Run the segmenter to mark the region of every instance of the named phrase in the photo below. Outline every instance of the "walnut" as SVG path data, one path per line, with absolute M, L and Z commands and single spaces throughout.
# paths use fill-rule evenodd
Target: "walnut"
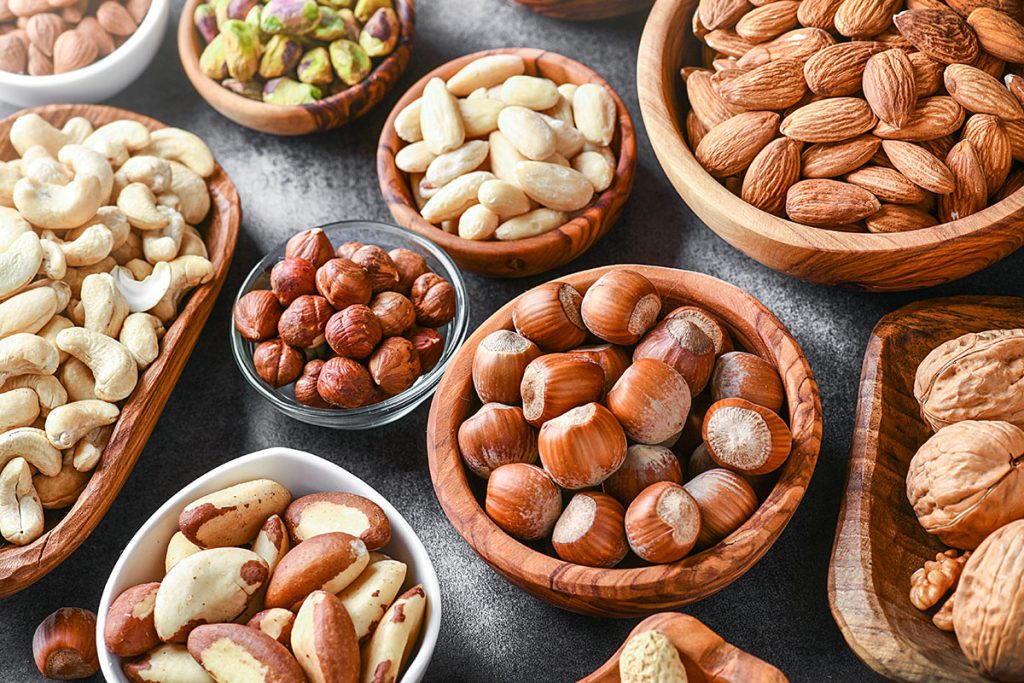
M 926 561 L 923 567 L 915 571 L 911 579 L 910 599 L 913 605 L 922 611 L 927 610 L 934 606 L 951 590 L 955 588 L 967 559 L 970 555 L 969 551 L 961 555 L 955 550 L 948 550 L 937 554 L 935 560 Z
M 1019 467 L 1019 460 L 1024 454 L 1024 431 L 1008 422 L 964 421 L 942 428 L 921 446 L 909 465 L 907 480 L 907 495 L 921 525 L 948 546 L 965 549 L 975 548 L 992 532 L 1007 523 L 1024 517 L 1024 468 Z
M 935 430 L 956 422 L 967 420 L 997 420 L 1010 422 L 1024 429 L 1024 329 L 1011 329 L 967 334 L 943 344 L 932 350 L 919 365 L 915 380 L 914 393 L 920 405 L 923 419 Z
M 933 616 L 932 620 L 934 625 L 942 631 L 952 632 L 954 630 L 953 619 L 953 611 L 955 604 L 956 593 L 953 593 Z

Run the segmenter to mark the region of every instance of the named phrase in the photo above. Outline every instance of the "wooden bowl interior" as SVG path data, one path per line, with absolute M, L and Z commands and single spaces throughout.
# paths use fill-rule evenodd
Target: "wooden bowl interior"
M 490 50 L 467 55 L 451 61 L 430 72 L 410 88 L 396 104 L 382 130 L 377 162 L 381 190 L 392 214 L 398 223 L 430 239 L 446 250 L 461 267 L 476 273 L 498 277 L 514 277 L 538 274 L 564 264 L 583 253 L 608 231 L 618 216 L 632 188 L 637 157 L 633 123 L 625 104 L 608 83 L 595 72 L 580 63 L 553 52 L 527 48 L 507 48 Z M 528 75 L 542 76 L 559 83 L 595 83 L 603 86 L 612 94 L 618 109 L 618 125 L 611 147 L 616 156 L 617 164 L 612 184 L 585 209 L 560 228 L 538 236 L 516 241 L 472 241 L 449 234 L 429 223 L 421 217 L 410 189 L 408 175 L 396 167 L 395 155 L 406 144 L 395 134 L 394 121 L 405 107 L 420 97 L 428 81 L 435 77 L 447 79 L 473 60 L 489 54 L 517 54 L 524 58 Z
M 627 266 L 651 279 L 663 297 L 664 312 L 683 304 L 699 305 L 721 317 L 737 344 L 769 360 L 778 368 L 786 390 L 789 422 L 794 436 L 793 452 L 778 473 L 778 481 L 752 517 L 734 533 L 714 547 L 671 564 L 610 569 L 591 568 L 567 563 L 545 553 L 542 543 L 531 547 L 516 541 L 492 522 L 481 507 L 483 483 L 469 481 L 457 445 L 457 429 L 480 405 L 472 385 L 471 370 L 473 354 L 483 338 L 497 329 L 511 329 L 512 300 L 475 331 L 452 361 L 433 401 L 428 428 L 428 453 L 431 476 L 438 499 L 450 521 L 482 559 L 517 586 L 560 607 L 590 615 L 631 616 L 677 607 L 712 595 L 746 572 L 770 547 L 797 508 L 812 474 L 821 441 L 821 414 L 817 386 L 802 351 L 782 325 L 767 309 L 745 292 L 707 275 L 658 267 Z M 616 267 L 604 267 L 561 278 L 583 292 L 602 274 Z
M 517 4 L 521 5 L 539 14 L 553 18 L 566 20 L 585 21 L 613 18 L 649 9 L 654 0 L 512 0 Z
M 829 593 L 832 612 L 849 645 L 870 667 L 894 680 L 921 682 L 985 681 L 965 660 L 953 634 L 939 631 L 930 620 L 935 610 L 920 612 L 909 601 L 910 575 L 946 547 L 921 527 L 907 499 L 905 479 L 910 460 L 932 432 L 921 418 L 912 387 L 918 364 L 935 346 L 969 332 L 1020 327 L 1024 316 L 1024 299 L 1009 298 L 958 297 L 915 303 L 884 317 L 874 330 L 865 355 L 847 488 L 845 493 L 830 566 Z
M 205 0 L 187 0 L 183 8 L 178 28 L 177 41 L 180 58 L 187 76 L 201 96 L 219 113 L 241 125 L 263 132 L 278 135 L 300 135 L 331 129 L 345 124 L 365 114 L 376 105 L 395 84 L 407 67 L 415 36 L 415 0 L 394 0 L 394 7 L 400 21 L 402 33 L 395 50 L 377 64 L 372 73 L 364 81 L 341 92 L 308 105 L 272 105 L 250 99 L 232 92 L 201 72 L 198 61 L 205 46 L 193 22 L 194 9 Z
M 213 280 L 192 291 L 180 306 L 179 314 L 162 339 L 160 356 L 141 374 L 136 389 L 122 405 L 121 414 L 101 460 L 78 499 L 68 510 L 46 512 L 46 533 L 26 546 L 0 545 L 0 598 L 29 586 L 54 568 L 86 539 L 100 521 L 127 479 L 173 388 L 212 309 L 230 267 L 241 219 L 240 205 L 235 187 L 219 164 L 207 183 L 211 196 L 211 211 L 202 224 L 197 226 L 205 241 L 214 270 Z M 139 121 L 153 131 L 165 125 L 148 117 L 128 111 L 102 105 L 51 105 L 22 111 L 0 122 L 0 161 L 18 157 L 7 136 L 13 123 L 20 114 L 36 113 L 59 128 L 71 117 L 83 116 L 97 126 L 119 119 Z

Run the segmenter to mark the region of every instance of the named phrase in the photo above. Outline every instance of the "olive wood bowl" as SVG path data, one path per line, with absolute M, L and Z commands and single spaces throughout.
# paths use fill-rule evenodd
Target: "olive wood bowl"
M 646 618 L 632 630 L 622 645 L 606 663 L 590 675 L 582 679 L 578 683 L 620 683 L 619 661 L 626 644 L 634 636 L 652 630 L 662 633 L 677 649 L 686 672 L 688 683 L 788 683 L 788 678 L 777 668 L 727 642 L 699 620 L 691 616 L 677 613 L 659 613 Z
M 884 316 L 874 329 L 865 352 L 848 476 L 830 564 L 828 591 L 832 613 L 849 646 L 870 668 L 894 681 L 941 683 L 987 680 L 966 661 L 953 634 L 941 631 L 930 621 L 935 609 L 925 613 L 916 609 L 909 601 L 910 578 L 915 570 L 947 548 L 921 527 L 907 499 L 905 481 L 910 460 L 932 432 L 921 417 L 913 389 L 917 366 L 935 346 L 964 334 L 992 329 L 1020 327 L 1024 316 L 1024 298 L 963 296 L 917 302 Z
M 332 129 L 346 124 L 364 115 L 380 102 L 396 83 L 406 69 L 411 55 L 415 33 L 415 0 L 394 0 L 394 5 L 401 27 L 401 35 L 394 51 L 378 63 L 368 77 L 354 86 L 311 104 L 299 105 L 284 105 L 268 104 L 236 94 L 202 73 L 198 63 L 205 45 L 193 22 L 194 9 L 204 0 L 186 0 L 179 23 L 177 38 L 179 55 L 186 74 L 195 88 L 207 103 L 225 117 L 245 127 L 273 135 L 294 136 Z
M 168 328 L 162 341 L 160 355 L 140 376 L 135 390 L 123 404 L 110 440 L 99 463 L 81 494 L 70 509 L 46 512 L 46 532 L 26 546 L 0 544 L 0 598 L 16 593 L 37 581 L 57 566 L 86 539 L 99 523 L 123 486 L 155 425 L 189 357 L 226 278 L 233 255 L 241 221 L 241 208 L 236 188 L 219 164 L 207 182 L 211 195 L 211 212 L 198 227 L 204 238 L 215 271 L 211 281 L 195 289 L 180 306 L 178 316 Z M 119 119 L 139 121 L 153 131 L 166 126 L 161 122 L 133 112 L 103 105 L 51 105 L 22 111 L 0 121 L 0 161 L 18 157 L 7 136 L 15 119 L 22 114 L 35 113 L 59 127 L 72 117 L 83 116 L 97 126 Z
M 637 74 L 639 100 L 643 119 L 659 162 L 683 200 L 718 235 L 745 254 L 780 272 L 817 283 L 880 291 L 913 290 L 955 280 L 975 272 L 1003 258 L 1024 244 L 1024 232 L 1019 228 L 1024 217 L 1024 190 L 977 213 L 956 221 L 924 229 L 890 234 L 847 233 L 802 225 L 756 209 L 728 190 L 700 166 L 684 138 L 684 119 L 689 107 L 679 69 L 685 65 L 699 63 L 701 44 L 691 32 L 691 19 L 697 0 L 659 0 L 651 11 L 640 43 Z
M 822 431 L 822 416 L 817 384 L 802 350 L 780 321 L 762 304 L 741 289 L 704 274 L 659 267 L 633 265 L 596 268 L 560 278 L 583 292 L 603 274 L 620 267 L 642 273 L 656 286 L 663 300 L 663 312 L 684 304 L 700 306 L 718 316 L 729 330 L 737 346 L 758 354 L 776 366 L 783 381 L 793 442 L 792 454 L 778 472 L 778 480 L 758 509 L 739 529 L 715 546 L 674 563 L 630 568 L 601 569 L 570 564 L 511 538 L 488 517 L 470 485 L 457 444 L 458 427 L 480 406 L 471 378 L 472 361 L 479 343 L 493 331 L 512 328 L 511 317 L 517 298 L 500 308 L 471 335 L 451 362 L 432 402 L 427 431 L 429 468 L 436 495 L 447 517 L 475 552 L 497 572 L 522 589 L 558 607 L 585 614 L 622 617 L 643 615 L 688 604 L 718 592 L 743 575 L 767 552 L 795 512 L 805 492 L 817 459 Z M 475 489 L 483 482 L 474 478 Z
M 632 120 L 625 104 L 604 79 L 584 65 L 554 52 L 528 48 L 504 48 L 484 51 L 459 57 L 428 73 L 410 88 L 396 104 L 382 130 L 377 157 L 377 172 L 382 193 L 395 220 L 401 225 L 437 243 L 465 270 L 494 277 L 518 277 L 538 274 L 565 264 L 585 252 L 610 229 L 622 210 L 632 188 L 637 162 L 636 142 Z M 394 121 L 405 107 L 420 97 L 428 81 L 436 76 L 446 80 L 471 61 L 490 54 L 518 54 L 525 60 L 527 74 L 546 77 L 558 83 L 596 83 L 608 89 L 618 107 L 618 120 L 615 138 L 610 146 L 616 155 L 617 165 L 611 187 L 595 197 L 591 204 L 563 226 L 542 235 L 514 241 L 472 241 L 447 233 L 422 218 L 412 195 L 407 174 L 398 169 L 395 163 L 395 155 L 405 144 L 395 132 Z
M 612 18 L 647 10 L 653 5 L 653 0 L 512 0 L 517 4 L 525 7 L 537 13 L 551 18 L 578 21 L 586 21 Z

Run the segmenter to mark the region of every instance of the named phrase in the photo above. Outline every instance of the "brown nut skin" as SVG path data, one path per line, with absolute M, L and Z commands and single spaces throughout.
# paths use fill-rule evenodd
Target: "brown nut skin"
M 490 402 L 460 425 L 457 438 L 460 452 L 466 464 L 475 475 L 486 479 L 495 468 L 515 462 L 534 463 L 538 457 L 537 440 L 537 431 L 526 422 L 521 408 Z
M 355 241 L 350 241 L 339 245 L 335 251 L 335 257 L 352 260 L 352 256 L 365 245 L 362 243 Z
M 566 489 L 575 490 L 599 485 L 622 465 L 626 455 L 627 447 L 626 436 L 620 424 L 608 409 L 598 403 L 590 403 L 571 410 L 545 423 L 541 428 L 538 439 L 539 457 L 545 468 L 558 485 Z
M 412 302 L 402 294 L 392 291 L 384 291 L 374 296 L 369 307 L 380 322 L 384 337 L 400 336 L 416 323 L 416 314 Z
M 602 483 L 603 491 L 618 500 L 622 505 L 627 506 L 647 487 L 660 481 L 668 481 L 679 484 L 683 482 L 683 470 L 679 458 L 669 449 L 662 446 L 637 444 L 629 447 L 623 464 Z
M 604 373 L 604 393 L 606 394 L 618 380 L 629 366 L 632 361 L 626 350 L 621 347 L 610 344 L 598 344 L 600 345 L 583 346 L 567 351 L 571 355 L 579 357 L 599 365 Z
M 521 402 L 521 385 L 526 368 L 535 359 L 542 355 L 541 349 L 531 341 L 519 334 L 509 330 L 498 330 L 490 334 L 481 341 L 474 354 L 472 369 L 473 384 L 478 396 L 483 403 L 517 404 Z
M 301 377 L 295 381 L 294 391 L 296 400 L 304 405 L 315 408 L 329 408 L 330 406 L 320 395 L 317 388 L 318 378 L 326 361 L 315 359 L 305 363 Z
M 209 548 L 239 546 L 253 541 L 269 516 L 282 514 L 291 501 L 291 492 L 275 480 L 262 478 L 242 482 L 210 493 L 188 503 L 178 515 L 178 527 L 187 539 L 201 548 Z
M 299 543 L 324 533 L 341 532 L 360 538 L 369 550 L 374 551 L 388 545 L 391 537 L 391 526 L 386 514 L 380 506 L 365 497 L 354 494 L 339 492 L 326 492 L 307 495 L 293 501 L 283 515 L 292 541 Z
M 112 602 L 108 611 L 104 631 L 104 642 L 108 651 L 122 657 L 130 657 L 140 655 L 158 646 L 160 642 L 154 624 L 153 611 L 159 582 L 135 585 L 125 590 Z
M 326 340 L 334 352 L 342 357 L 362 359 L 368 357 L 382 340 L 383 333 L 380 321 L 370 308 L 361 304 L 354 304 L 332 315 L 326 324 Z
M 334 407 L 350 409 L 368 405 L 374 395 L 375 388 L 371 377 L 366 368 L 353 359 L 335 357 L 326 361 L 320 372 L 317 382 L 317 391 L 326 402 Z
M 324 342 L 326 326 L 333 313 L 333 309 L 324 297 L 313 295 L 300 295 L 291 303 L 281 316 L 278 326 L 279 336 L 287 343 L 298 348 L 314 348 Z
M 456 305 L 455 291 L 451 284 L 441 277 L 433 273 L 427 273 L 420 276 L 414 281 L 411 291 L 411 300 L 414 306 L 417 324 L 425 327 L 438 328 L 448 323 L 454 318 Z
M 277 263 L 271 270 L 270 279 L 271 288 L 281 305 L 287 307 L 297 298 L 302 295 L 317 294 L 315 281 L 316 267 L 305 259 L 288 258 Z
M 647 444 L 661 444 L 683 430 L 691 404 L 691 393 L 687 382 L 674 368 L 659 360 L 648 358 L 642 358 L 635 361 L 624 373 L 608 393 L 606 403 L 632 441 Z
M 586 326 L 592 333 L 606 342 L 622 345 L 633 345 L 654 325 L 661 310 L 661 299 L 655 287 L 648 279 L 636 272 L 618 268 L 603 275 L 586 291 L 581 306 L 581 315 Z
M 650 486 L 638 495 L 627 509 L 625 517 L 625 530 L 630 547 L 641 558 L 653 563 L 665 563 L 674 562 L 686 556 L 693 548 L 698 540 L 701 524 L 700 510 L 695 500 L 682 486 L 671 482 L 660 482 Z
M 396 395 L 410 388 L 421 374 L 421 368 L 418 354 L 411 341 L 402 337 L 392 337 L 385 340 L 372 355 L 369 361 L 369 371 L 375 383 L 386 395 Z
M 635 349 L 633 356 L 634 361 L 647 358 L 658 360 L 667 364 L 679 373 L 686 381 L 692 396 L 702 392 L 710 379 L 715 363 L 715 347 L 711 339 L 695 324 L 681 317 L 665 319 L 652 329 L 640 342 Z
M 281 608 L 270 608 L 259 612 L 248 621 L 246 626 L 261 631 L 286 647 L 290 645 L 290 638 L 295 618 L 295 614 L 288 610 Z
M 523 463 L 512 463 L 495 469 L 488 480 L 485 507 L 488 516 L 507 533 L 521 540 L 538 540 L 548 535 L 559 517 L 562 507 L 560 490 L 547 472 L 536 466 Z
M 732 351 L 734 347 L 730 334 L 720 319 L 704 309 L 694 306 L 680 306 L 665 316 L 665 320 L 673 318 L 681 318 L 697 325 L 708 337 L 714 345 L 716 356 Z
M 443 355 L 445 344 L 444 338 L 434 329 L 415 326 L 408 329 L 403 336 L 412 343 L 420 359 L 421 373 L 427 373 L 435 367 Z
M 561 282 L 550 282 L 528 291 L 518 299 L 513 309 L 512 318 L 513 324 L 517 332 L 532 341 L 547 352 L 558 352 L 567 351 L 583 343 L 589 335 L 580 314 L 582 295 L 571 285 Z
M 373 245 L 365 245 L 354 252 L 350 258 L 353 262 L 363 267 L 368 273 L 372 283 L 372 289 L 375 294 L 385 291 L 392 290 L 399 285 L 399 274 L 396 266 L 387 252 L 379 246 Z
M 743 352 L 729 352 L 720 356 L 716 362 L 710 385 L 712 400 L 716 401 L 726 398 L 742 398 L 765 407 L 775 412 L 780 412 L 785 396 L 781 379 L 775 367 L 769 362 L 757 355 Z
M 420 276 L 431 271 L 423 256 L 411 250 L 403 248 L 396 248 L 388 252 L 396 268 L 399 278 L 398 284 L 393 290 L 406 295 L 410 293 L 414 281 Z
M 585 566 L 610 568 L 623 560 L 629 550 L 624 528 L 624 507 L 611 496 L 599 492 L 587 491 L 575 494 L 556 523 L 552 535 L 552 545 L 557 555 L 565 561 Z
M 70 680 L 90 677 L 96 674 L 99 669 L 99 662 L 96 648 L 96 616 L 90 611 L 78 608 L 61 608 L 47 617 L 37 628 L 34 634 L 32 644 L 34 660 L 39 671 L 46 678 L 61 680 Z
M 701 511 L 701 529 L 697 544 L 697 548 L 707 548 L 716 544 L 740 527 L 754 514 L 758 506 L 758 499 L 756 493 L 744 477 L 734 472 L 720 468 L 716 468 L 695 476 L 683 485 L 687 492 L 693 497 Z
M 304 358 L 303 353 L 280 339 L 273 339 L 259 344 L 254 351 L 253 358 L 254 369 L 261 378 L 275 388 L 287 385 L 295 381 L 302 373 Z
M 323 590 L 336 593 L 351 583 L 368 563 L 369 556 L 365 544 L 354 536 L 341 532 L 332 532 L 315 536 L 293 547 L 280 561 L 268 584 L 264 603 L 267 608 L 279 607 L 295 611 L 312 591 Z
M 299 258 L 309 262 L 318 269 L 333 257 L 334 251 L 329 239 L 321 228 L 313 228 L 298 233 L 288 240 L 285 252 L 286 258 Z
M 317 289 L 335 309 L 341 310 L 352 304 L 368 304 L 372 295 L 372 283 L 369 275 L 365 269 L 349 260 L 340 258 L 335 258 L 328 261 L 317 270 L 316 279 Z
M 568 354 L 549 354 L 538 357 L 527 365 L 520 387 L 524 414 L 529 423 L 538 428 L 546 422 L 576 407 L 600 400 L 603 391 L 604 373 L 600 367 L 584 359 Z
M 254 290 L 244 295 L 235 305 L 233 313 L 233 318 L 236 329 L 244 339 L 254 342 L 263 341 L 277 335 L 278 324 L 284 309 L 280 304 L 273 292 L 269 290 Z
M 187 643 L 188 651 L 201 666 L 217 680 L 234 680 L 246 675 L 257 676 L 266 683 L 304 683 L 305 677 L 298 663 L 281 643 L 259 630 L 238 624 L 222 623 L 203 625 L 196 628 L 189 634 Z
M 313 683 L 357 683 L 360 679 L 360 654 L 359 643 L 351 617 L 341 600 L 329 592 L 317 591 L 312 593 L 297 614 L 291 637 L 292 650 L 299 664 Z

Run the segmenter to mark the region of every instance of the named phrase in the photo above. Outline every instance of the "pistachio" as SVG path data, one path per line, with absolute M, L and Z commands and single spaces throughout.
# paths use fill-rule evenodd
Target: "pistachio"
M 280 77 L 292 71 L 297 65 L 302 53 L 302 47 L 296 39 L 282 34 L 271 36 L 265 47 L 263 55 L 260 62 L 258 74 L 265 79 L 271 79 Z
M 388 55 L 395 49 L 401 30 L 397 15 L 392 8 L 381 8 L 376 11 L 365 24 L 359 38 L 359 43 L 370 57 L 380 57 Z
M 313 103 L 322 98 L 322 91 L 315 85 L 298 82 L 286 77 L 282 77 L 267 82 L 263 90 L 263 99 L 265 103 L 285 105 L 299 105 Z
M 333 74 L 331 68 L 331 64 L 327 49 L 323 47 L 315 47 L 304 54 L 297 68 L 297 75 L 300 82 L 311 84 L 330 84 L 333 80 Z
M 222 35 L 216 35 L 209 43 L 203 51 L 200 58 L 200 69 L 204 75 L 215 80 L 222 80 L 228 76 L 228 71 L 225 57 L 224 44 Z
M 228 73 L 232 78 L 243 81 L 249 80 L 255 76 L 259 65 L 261 47 L 258 35 L 255 28 L 244 21 L 229 19 L 221 26 L 221 34 Z
M 366 23 L 376 11 L 381 8 L 393 8 L 392 0 L 358 0 L 355 4 L 354 13 L 357 19 L 362 22 Z
M 355 0 L 317 0 L 322 7 L 328 7 L 336 10 L 345 9 L 351 10 L 351 9 L 355 4 Z
M 320 9 L 315 0 L 269 0 L 262 11 L 260 29 L 270 35 L 282 33 L 294 35 L 302 35 L 311 31 L 316 28 L 321 18 Z
M 193 18 L 194 24 L 202 37 L 207 44 L 211 43 L 218 35 L 218 31 L 216 17 L 214 9 L 210 4 L 206 3 L 197 6 L 193 14 Z
M 339 12 L 329 7 L 320 7 L 320 22 L 310 35 L 313 39 L 326 42 L 330 42 L 337 39 L 350 37 L 349 32 L 349 28 Z
M 249 14 L 251 10 L 259 5 L 259 0 L 230 0 L 227 4 L 227 17 L 230 19 L 245 20 Z
M 329 47 L 330 61 L 340 80 L 349 85 L 355 85 L 367 77 L 372 69 L 372 64 L 370 58 L 362 47 L 356 43 L 346 39 L 340 39 L 332 42 Z

